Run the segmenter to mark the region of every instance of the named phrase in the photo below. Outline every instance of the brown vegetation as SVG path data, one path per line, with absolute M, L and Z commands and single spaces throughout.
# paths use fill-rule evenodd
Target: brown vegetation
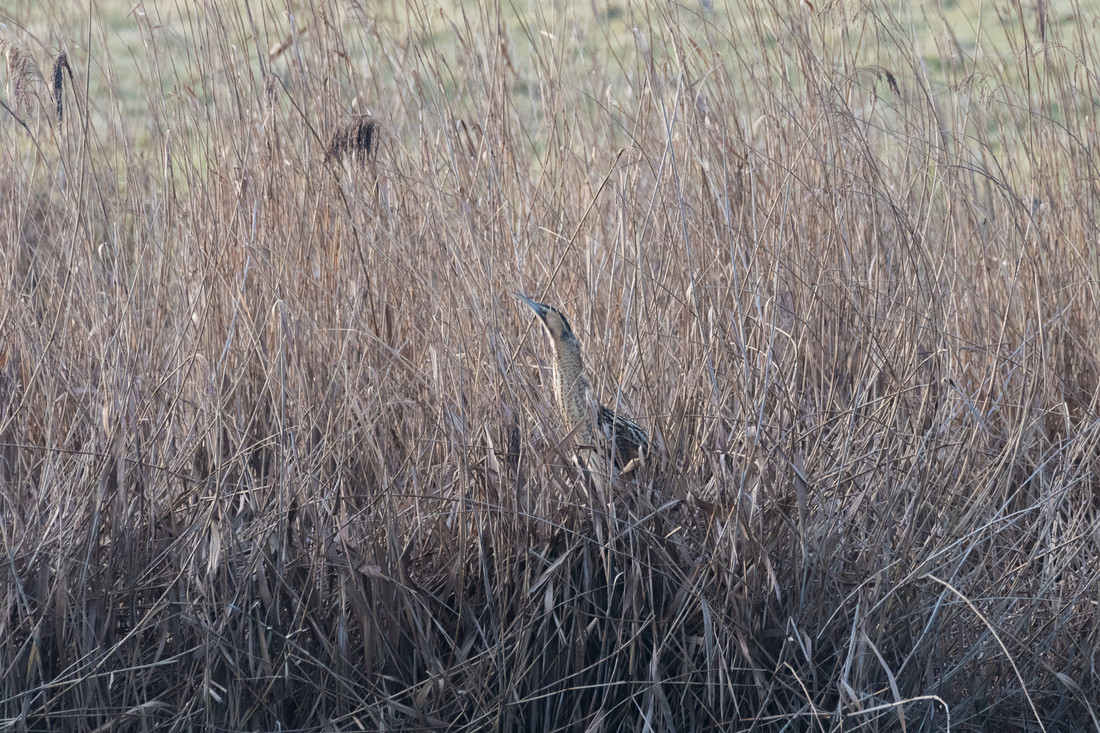
M 1075 729 L 1096 724 L 1100 335 L 1097 240 L 1097 53 L 1088 21 L 1000 17 L 1004 49 L 965 49 L 945 18 L 930 19 L 942 66 L 911 46 L 911 27 L 882 11 L 802 3 L 725 18 L 703 6 L 643 5 L 597 17 L 472 17 L 411 5 L 407 22 L 365 16 L 352 4 L 313 1 L 290 23 L 283 4 L 208 4 L 191 19 L 129 17 L 143 35 L 133 75 L 112 94 L 87 92 L 88 80 L 122 73 L 84 23 L 19 36 L 27 17 L 4 16 L 9 98 L 0 127 L 0 718 L 14 730 L 299 729 L 586 731 Z M 600 398 L 636 417 L 652 434 L 659 466 L 622 486 L 611 507 L 586 507 L 548 389 L 543 343 L 514 289 L 561 303 L 583 341 Z M 29 102 L 63 48 L 51 78 L 58 125 L 29 124 L 53 106 Z M 131 115 L 125 85 L 137 86 L 147 108 Z

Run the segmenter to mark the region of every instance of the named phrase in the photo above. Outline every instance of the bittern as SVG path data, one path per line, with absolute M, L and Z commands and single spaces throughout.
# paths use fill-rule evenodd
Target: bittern
M 647 434 L 638 424 L 596 401 L 592 396 L 579 343 L 565 316 L 555 308 L 535 301 L 519 293 L 514 294 L 533 309 L 542 322 L 550 338 L 554 356 L 553 371 L 554 396 L 568 430 L 574 431 L 575 440 L 581 450 L 595 451 L 597 457 L 613 462 L 613 467 L 621 472 L 631 471 L 648 452 L 649 442 Z M 582 467 L 589 468 L 586 461 L 581 458 Z

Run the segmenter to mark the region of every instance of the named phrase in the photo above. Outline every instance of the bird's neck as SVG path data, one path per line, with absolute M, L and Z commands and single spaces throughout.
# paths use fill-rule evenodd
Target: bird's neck
M 578 343 L 574 340 L 554 340 L 553 347 L 555 360 L 554 381 L 555 396 L 569 429 L 586 418 L 586 403 L 589 386 L 585 374 L 583 361 Z

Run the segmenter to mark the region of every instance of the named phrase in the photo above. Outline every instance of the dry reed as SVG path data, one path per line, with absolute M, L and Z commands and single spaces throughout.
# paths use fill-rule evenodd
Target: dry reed
M 23 44 L 15 40 L 0 38 L 0 51 L 5 51 L 9 99 L 13 110 L 28 115 L 36 112 L 40 99 L 41 88 L 45 85 L 45 80 L 32 54 Z
M 75 87 L 93 90 L 57 141 L 38 141 L 32 128 L 0 123 L 0 608 L 0 721 L 13 730 L 453 730 L 460 731 L 1069 730 L 1097 726 L 1099 334 L 1095 70 L 1100 64 L 1088 17 L 1043 25 L 1044 43 L 1013 14 L 968 46 L 937 7 L 927 6 L 927 40 L 881 6 L 746 5 L 730 11 L 660 4 L 532 10 L 519 18 L 411 5 L 369 17 L 359 4 L 300 2 L 294 11 L 268 2 L 126 10 L 143 43 L 116 55 L 86 44 L 88 19 L 13 9 L 0 20 L 17 29 L 47 17 L 68 56 Z M 565 435 L 548 398 L 543 343 L 511 290 L 553 299 L 581 335 L 601 399 L 636 416 L 653 434 L 660 465 L 596 511 L 580 501 Z M 371 158 L 386 196 L 344 184 L 321 165 L 322 156 Z M 368 101 L 385 122 L 385 146 L 374 119 L 347 115 Z M 27 75 L 8 58 L 9 86 Z

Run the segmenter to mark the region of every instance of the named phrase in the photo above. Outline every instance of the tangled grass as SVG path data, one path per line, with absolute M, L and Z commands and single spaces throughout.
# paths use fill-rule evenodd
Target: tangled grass
M 1087 6 L 1073 16 L 992 14 L 978 31 L 929 6 L 919 23 L 878 6 L 757 4 L 729 10 L 653 3 L 517 10 L 387 6 L 373 16 L 353 2 L 144 5 L 124 17 L 141 42 L 121 52 L 103 19 L 16 3 L 0 13 L 9 90 L 0 125 L 0 543 L 0 721 L 13 730 L 447 730 L 463 731 L 1068 730 L 1097 726 L 1099 340 L 1097 54 Z M 568 437 L 549 400 L 545 342 L 512 290 L 553 303 L 572 317 L 600 395 L 651 429 L 657 459 L 605 507 L 591 507 L 569 464 Z

